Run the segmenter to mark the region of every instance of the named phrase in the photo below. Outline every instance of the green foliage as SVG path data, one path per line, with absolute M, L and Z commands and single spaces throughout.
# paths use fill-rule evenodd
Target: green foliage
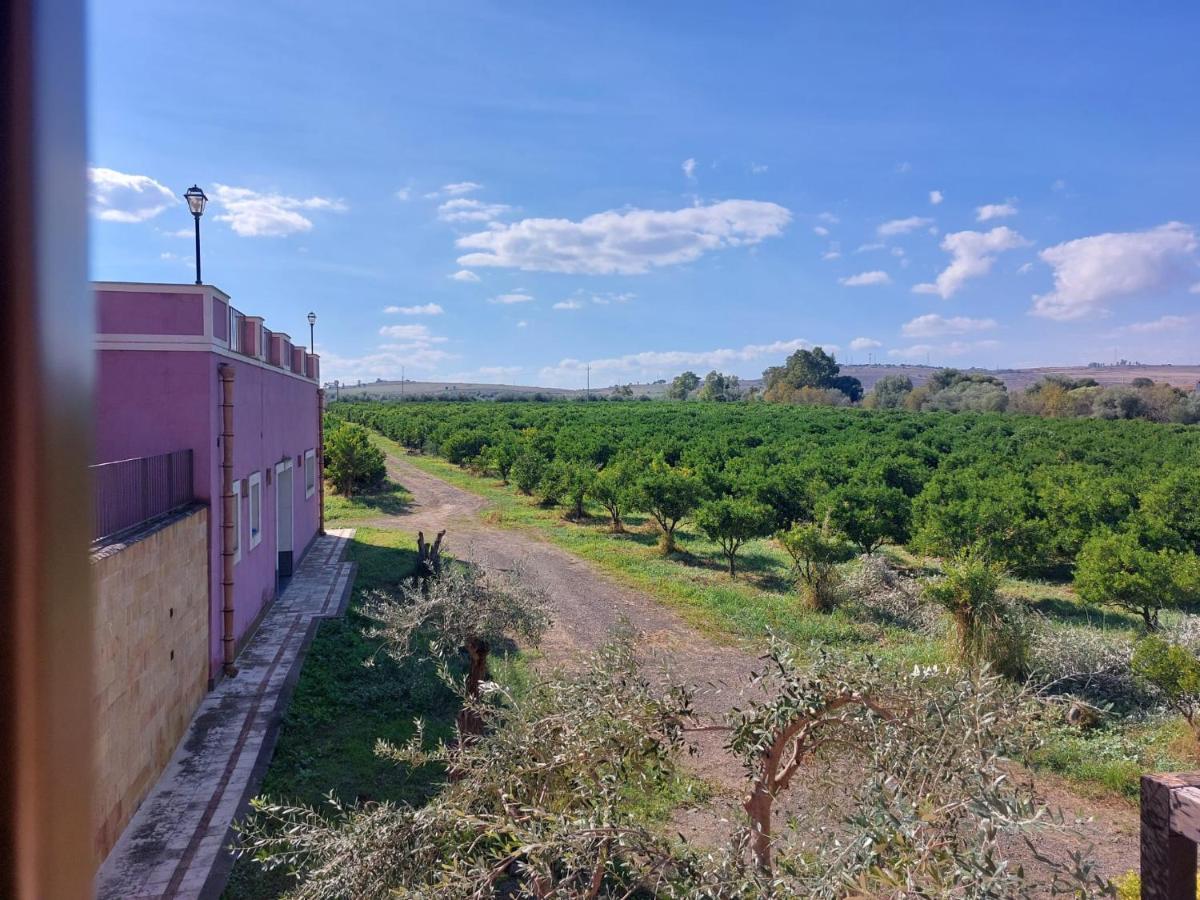
M 879 379 L 874 385 L 864 402 L 868 407 L 876 409 L 898 409 L 903 407 L 906 396 L 913 391 L 913 383 L 909 377 L 900 375 L 888 375 Z
M 947 469 L 934 474 L 914 503 L 913 517 L 916 524 L 914 543 L 918 548 L 937 555 L 949 556 L 968 548 L 1021 571 L 1036 573 L 1047 565 L 1045 552 L 1048 542 L 1041 514 L 1031 487 L 1023 475 L 986 464 L 971 467 Z
M 1200 471 L 1195 468 L 1181 468 L 1171 472 L 1151 485 L 1139 498 L 1142 522 L 1155 545 L 1200 554 Z
M 657 522 L 661 535 L 660 548 L 664 555 L 675 551 L 675 532 L 681 520 L 693 513 L 703 498 L 704 490 L 701 482 L 691 470 L 671 466 L 659 460 L 650 465 L 637 482 L 638 504 Z
M 911 514 L 911 501 L 902 490 L 868 478 L 857 478 L 832 490 L 825 499 L 823 506 L 831 524 L 850 539 L 864 553 L 872 553 L 885 543 L 903 544 L 907 541 Z
M 1085 601 L 1124 609 L 1141 615 L 1147 631 L 1158 629 L 1160 611 L 1200 599 L 1200 556 L 1165 549 L 1155 550 L 1144 547 L 1135 531 L 1125 530 L 1118 532 L 1103 532 L 1089 539 L 1080 552 L 1075 575 L 1075 588 Z
M 370 442 L 368 430 L 358 425 L 344 422 L 331 429 L 325 437 L 325 475 L 331 482 L 335 491 L 346 496 L 351 496 L 357 491 L 368 491 L 381 486 L 386 476 L 384 454 Z
M 770 367 L 763 372 L 764 388 L 764 399 L 776 402 L 794 402 L 795 393 L 804 389 L 833 390 L 842 393 L 853 403 L 861 399 L 863 392 L 861 382 L 856 378 L 839 375 L 840 369 L 834 356 L 826 353 L 821 346 L 812 350 L 800 349 L 787 358 L 783 366 Z
M 1153 686 L 1163 697 L 1169 707 L 1184 717 L 1196 736 L 1200 739 L 1200 661 L 1192 650 L 1154 635 L 1148 635 L 1140 640 L 1136 646 L 1132 660 L 1133 672 Z
M 686 400 L 688 395 L 700 385 L 700 377 L 693 372 L 686 371 L 673 379 L 666 392 L 666 396 L 670 399 L 679 400 Z
M 570 463 L 561 459 L 555 459 L 546 465 L 542 471 L 537 490 L 541 504 L 547 507 L 558 506 L 567 495 L 570 487 L 572 468 Z
M 736 576 L 736 555 L 747 541 L 769 534 L 773 523 L 770 509 L 764 505 L 751 500 L 735 498 L 721 498 L 706 502 L 700 506 L 695 516 L 697 526 L 711 540 L 720 545 L 728 563 L 730 577 Z
M 632 464 L 622 461 L 607 466 L 598 473 L 589 488 L 590 496 L 608 512 L 610 519 L 611 530 L 616 534 L 624 531 L 623 517 L 635 508 L 637 494 Z
M 464 430 L 453 433 L 443 441 L 440 448 L 442 455 L 451 462 L 458 465 L 462 465 L 480 455 L 481 451 L 487 446 L 487 439 L 484 433 Z
M 713 370 L 707 374 L 697 396 L 699 400 L 722 402 L 737 400 L 741 395 L 740 378 L 735 375 L 727 375 Z
M 519 454 L 514 461 L 510 472 L 510 476 L 522 494 L 529 495 L 535 490 L 541 481 L 546 464 L 544 458 L 532 450 L 526 449 Z
M 1072 569 L 1081 546 L 1096 533 L 1137 525 L 1147 546 L 1180 549 L 1198 518 L 1188 513 L 1186 484 L 1194 482 L 1195 459 L 1200 458 L 1200 429 L 1135 421 L 1035 418 L 1014 415 L 917 413 L 886 409 L 867 411 L 752 403 L 431 403 L 335 403 L 331 415 L 366 425 L 408 445 L 439 449 L 455 434 L 483 436 L 485 443 L 476 458 L 504 477 L 499 458 L 514 455 L 508 477 L 525 495 L 535 491 L 550 460 L 581 461 L 603 470 L 618 465 L 639 476 L 654 459 L 695 474 L 707 495 L 750 499 L 771 507 L 774 531 L 822 518 L 831 494 L 843 485 L 892 487 L 911 500 L 910 549 L 946 557 L 975 546 L 1018 574 L 1061 577 Z M 960 373 L 939 377 L 934 384 L 963 383 Z M 903 528 L 895 527 L 884 542 L 903 541 Z M 898 512 L 901 501 L 897 496 L 881 511 Z M 825 396 L 825 388 L 801 388 Z
M 955 654 L 961 664 L 971 668 L 987 665 L 998 674 L 1015 679 L 1023 678 L 1029 669 L 1029 649 L 1030 637 L 1028 624 L 1015 605 L 1000 596 L 999 587 L 1004 575 L 1002 567 L 981 556 L 967 554 L 945 564 L 943 576 L 928 583 L 925 589 L 926 597 L 946 609 L 953 620 L 953 641 Z
M 777 540 L 791 558 L 803 601 L 811 609 L 818 611 L 828 611 L 835 605 L 837 589 L 841 581 L 837 566 L 853 557 L 853 548 L 843 537 L 824 524 L 807 523 L 794 525 L 789 530 L 778 533 Z

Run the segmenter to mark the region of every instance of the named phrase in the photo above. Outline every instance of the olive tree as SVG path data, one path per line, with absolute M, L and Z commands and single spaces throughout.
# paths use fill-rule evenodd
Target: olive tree
M 489 679 L 488 661 L 491 650 L 501 641 L 519 639 L 535 645 L 549 625 L 548 602 L 544 594 L 513 573 L 503 577 L 488 577 L 475 568 L 460 564 L 443 567 L 441 575 L 401 585 L 396 592 L 374 591 L 366 597 L 361 612 L 371 624 L 365 633 L 370 638 L 381 642 L 381 651 L 398 660 L 412 655 L 417 637 L 428 637 L 428 646 L 436 659 L 448 660 L 461 651 L 467 655 L 468 668 L 463 688 L 469 705 L 460 718 L 460 730 L 471 735 L 479 733 L 480 719 L 471 706 L 478 701 L 482 684 Z
M 701 504 L 696 514 L 696 524 L 711 541 L 719 544 L 727 561 L 730 578 L 736 577 L 736 556 L 747 541 L 769 534 L 773 523 L 771 510 L 764 505 L 748 499 L 724 497 Z

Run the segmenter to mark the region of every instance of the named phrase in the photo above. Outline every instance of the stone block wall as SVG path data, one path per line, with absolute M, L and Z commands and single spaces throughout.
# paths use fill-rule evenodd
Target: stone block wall
M 97 867 L 101 863 L 168 762 L 207 688 L 209 630 L 208 507 L 195 504 L 121 540 L 93 551 L 92 562 L 96 589 L 94 706 L 97 714 L 94 840 Z

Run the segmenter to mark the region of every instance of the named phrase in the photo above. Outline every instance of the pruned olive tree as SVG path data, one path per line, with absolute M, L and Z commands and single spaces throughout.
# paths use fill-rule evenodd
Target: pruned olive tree
M 1084 857 L 1052 861 L 1034 849 L 1038 869 L 1012 862 L 1001 839 L 1040 826 L 1047 817 L 1028 789 L 1009 779 L 1005 757 L 1020 756 L 1024 744 L 1020 697 L 995 676 L 964 676 L 927 668 L 903 674 L 873 664 L 819 653 L 815 658 L 774 642 L 754 685 L 763 698 L 711 725 L 696 721 L 690 690 L 649 678 L 638 668 L 629 636 L 602 648 L 581 672 L 543 674 L 520 692 L 496 686 L 479 709 L 487 727 L 471 742 L 429 744 L 422 728 L 403 746 L 379 742 L 375 752 L 403 766 L 450 765 L 456 776 L 422 807 L 377 802 L 317 809 L 256 800 L 242 831 L 241 849 L 269 866 L 289 868 L 300 876 L 290 896 L 303 899 L 415 897 L 457 900 L 500 897 L 557 900 L 653 896 L 681 900 L 729 900 L 870 897 L 1020 897 L 1062 893 L 1077 897 L 1099 895 L 1108 887 Z M 728 731 L 728 747 L 741 757 L 747 775 L 746 823 L 736 828 L 725 849 L 701 849 L 667 837 L 640 819 L 634 798 L 651 794 L 674 776 L 673 765 L 690 729 Z M 777 800 L 800 777 L 837 779 L 838 789 L 815 792 L 801 817 L 821 825 L 817 841 L 799 844 L 771 827 Z
M 514 575 L 490 578 L 477 569 L 460 563 L 442 567 L 442 575 L 403 585 L 395 592 L 375 591 L 365 599 L 361 611 L 370 623 L 365 632 L 368 638 L 380 641 L 382 652 L 398 660 L 413 654 L 417 640 L 424 637 L 433 657 L 445 663 L 460 652 L 467 654 L 468 667 L 463 689 L 466 705 L 459 719 L 460 732 L 470 735 L 479 735 L 482 721 L 478 708 L 482 685 L 489 679 L 488 660 L 493 648 L 503 640 L 521 640 L 535 645 L 550 623 L 546 595 Z

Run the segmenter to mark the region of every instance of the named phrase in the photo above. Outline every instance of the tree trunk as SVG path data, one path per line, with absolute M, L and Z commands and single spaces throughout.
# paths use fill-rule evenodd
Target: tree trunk
M 743 804 L 750 821 L 750 849 L 760 873 L 768 876 L 772 873 L 771 852 L 771 818 L 773 799 L 766 785 L 761 781 L 755 785 L 753 791 Z
M 736 577 L 735 562 L 735 553 L 727 553 L 729 573 L 731 578 L 732 579 Z
M 419 531 L 417 536 L 418 560 L 415 573 L 415 578 L 423 583 L 430 578 L 440 577 L 442 570 L 441 566 L 440 549 L 446 530 L 439 531 L 433 543 L 429 544 L 425 541 L 423 531 Z
M 478 701 L 480 685 L 490 677 L 488 670 L 488 656 L 491 648 L 487 642 L 477 638 L 469 638 L 465 646 L 469 661 L 469 665 L 466 683 L 466 692 L 470 701 Z M 468 708 L 462 710 L 458 716 L 458 726 L 460 735 L 476 737 L 483 735 L 483 721 L 475 710 Z
M 675 552 L 676 548 L 674 537 L 674 526 L 663 529 L 660 544 L 660 552 L 665 556 Z

